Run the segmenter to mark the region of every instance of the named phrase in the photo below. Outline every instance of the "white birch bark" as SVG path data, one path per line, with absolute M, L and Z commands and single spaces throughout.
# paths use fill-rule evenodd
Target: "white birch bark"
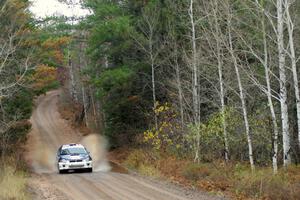
M 224 156 L 226 163 L 229 159 L 229 148 L 227 132 L 226 128 L 226 124 L 225 105 L 225 96 L 224 89 L 223 70 L 223 64 L 221 50 L 221 35 L 220 28 L 218 22 L 217 13 L 216 9 L 218 8 L 218 4 L 215 0 L 214 2 L 213 9 L 214 19 L 215 31 L 214 29 L 215 35 L 214 33 L 215 36 L 217 52 L 217 59 L 218 65 L 217 63 L 218 73 L 219 85 L 220 89 L 219 93 L 221 105 L 222 124 L 223 128 L 224 146 L 225 149 Z
M 145 25 L 140 27 L 146 38 L 147 43 L 146 46 L 140 41 L 135 38 L 133 38 L 142 49 L 147 55 L 148 57 L 148 61 L 151 67 L 151 79 L 152 93 L 153 109 L 155 109 L 157 105 L 156 90 L 156 76 L 155 78 L 156 64 L 157 50 L 154 46 L 155 41 L 154 40 L 155 35 L 154 31 L 157 25 L 158 21 L 157 13 L 155 13 L 156 7 L 152 14 L 149 10 L 144 10 L 142 15 Z M 158 128 L 158 121 L 156 113 L 154 113 L 154 120 L 156 131 Z
M 253 156 L 252 138 L 251 136 L 249 123 L 248 119 L 248 115 L 246 106 L 245 97 L 243 86 L 241 80 L 238 64 L 237 60 L 234 54 L 233 43 L 231 29 L 232 26 L 231 21 L 231 13 L 227 13 L 229 14 L 228 21 L 228 27 L 229 47 L 229 51 L 234 65 L 235 71 L 237 77 L 239 92 L 239 97 L 241 101 L 243 114 L 245 129 L 247 138 L 248 148 L 249 159 L 251 167 L 251 170 L 254 171 L 255 169 L 254 161 Z
M 279 130 L 278 132 L 277 118 L 275 113 L 274 106 L 272 98 L 272 90 L 270 81 L 270 77 L 268 59 L 268 51 L 266 33 L 264 20 L 262 20 L 263 37 L 264 49 L 264 62 L 263 64 L 265 72 L 265 78 L 267 87 L 266 96 L 267 94 L 268 104 L 270 110 L 273 126 L 273 153 L 272 157 L 273 173 L 276 174 L 277 174 L 278 170 L 277 158 L 278 152 L 278 136 Z
M 266 89 L 264 86 L 260 85 L 258 81 L 254 80 L 255 84 L 266 94 L 268 101 L 268 106 L 270 110 L 273 127 L 273 146 L 272 159 L 273 173 L 277 175 L 278 169 L 278 142 L 279 128 L 277 123 L 277 119 L 274 107 L 272 90 L 270 78 L 270 72 L 272 72 L 269 66 L 269 53 L 267 41 L 267 32 L 265 22 L 265 17 L 267 17 L 272 26 L 273 27 L 269 14 L 265 12 L 264 7 L 264 1 L 260 1 L 256 0 L 256 4 L 263 14 L 262 16 L 261 25 L 263 37 L 263 45 L 264 51 L 263 58 L 259 57 L 259 54 L 255 53 L 255 51 L 250 46 L 249 48 L 252 55 L 256 57 L 263 66 L 264 68 L 265 73 Z
M 285 0 L 285 9 L 287 28 L 288 32 L 289 44 L 289 48 L 290 52 L 289 53 L 291 61 L 293 78 L 294 85 L 294 89 L 296 101 L 297 122 L 298 132 L 298 143 L 300 149 L 300 98 L 299 87 L 297 71 L 297 65 L 295 49 L 294 34 L 294 23 L 291 17 L 290 12 L 290 7 L 292 4 L 293 3 L 289 0 Z
M 151 68 L 151 74 L 152 90 L 153 105 L 153 109 L 156 109 L 157 102 L 156 97 L 156 92 L 155 75 L 155 66 L 154 62 L 153 53 L 152 54 L 153 50 L 152 43 L 153 42 L 149 41 L 150 45 L 150 52 Z M 158 122 L 156 113 L 154 113 L 154 117 L 155 127 L 157 131 L 158 129 Z
M 183 100 L 183 96 L 182 85 L 180 73 L 180 67 L 178 63 L 178 56 L 177 58 L 178 54 L 177 49 L 178 48 L 176 44 L 175 47 L 175 57 L 176 55 L 175 62 L 176 79 L 176 84 L 178 92 L 178 96 L 180 111 L 181 128 L 183 129 L 184 125 L 184 113 Z
M 76 85 L 75 82 L 74 73 L 73 64 L 71 58 L 70 51 L 68 48 L 68 58 L 69 70 L 71 82 L 71 83 L 70 87 L 71 85 L 70 91 L 72 99 L 76 101 L 77 103 L 78 101 L 76 89 Z
M 201 122 L 200 117 L 200 106 L 199 102 L 198 85 L 198 79 L 197 60 L 197 53 L 196 38 L 196 34 L 194 18 L 194 10 L 193 8 L 194 4 L 194 0 L 190 0 L 189 16 L 190 18 L 191 28 L 191 32 L 192 52 L 192 59 L 191 63 L 193 72 L 192 94 L 193 98 L 193 112 L 194 122 L 197 127 L 199 127 Z M 200 140 L 200 130 L 197 130 L 196 140 L 195 155 L 194 161 L 199 161 Z
M 84 112 L 85 125 L 88 127 L 89 127 L 88 120 L 88 113 L 87 111 L 88 107 L 88 103 L 86 97 L 86 92 L 84 84 L 85 84 L 83 80 L 84 78 L 84 76 L 83 75 L 81 81 L 80 79 L 81 84 L 82 100 Z M 84 61 L 86 60 L 83 60 L 83 54 L 82 47 L 83 49 L 82 45 L 83 46 L 82 42 L 80 42 L 79 47 L 79 71 L 82 72 L 82 68 L 88 64 L 86 62 L 81 62 Z M 82 66 L 83 64 L 84 63 L 84 66 Z
M 290 149 L 290 145 L 289 124 L 288 114 L 287 97 L 287 90 L 286 86 L 287 82 L 286 77 L 285 56 L 286 57 L 285 53 L 284 44 L 284 33 L 283 4 L 284 0 L 277 0 L 277 39 L 278 51 L 279 67 L 280 89 L 280 94 L 281 116 L 282 125 L 283 147 L 283 159 L 284 167 L 286 167 L 291 164 Z

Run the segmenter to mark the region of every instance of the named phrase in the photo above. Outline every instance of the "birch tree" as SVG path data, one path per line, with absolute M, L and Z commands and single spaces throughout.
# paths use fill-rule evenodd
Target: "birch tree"
M 291 6 L 293 5 L 294 1 L 289 0 L 285 0 L 284 2 L 284 6 L 285 10 L 284 9 L 285 17 L 285 21 L 287 25 L 288 36 L 289 46 L 289 52 L 288 54 L 290 58 L 291 62 L 291 66 L 293 77 L 294 90 L 295 94 L 296 102 L 297 122 L 298 130 L 298 144 L 300 149 L 300 96 L 298 79 L 297 66 L 296 50 L 295 47 L 294 36 L 295 24 L 291 16 Z
M 71 56 L 70 47 L 68 47 L 68 56 L 67 54 L 68 60 L 68 66 L 70 78 L 71 83 L 70 84 L 70 94 L 72 98 L 75 102 L 78 102 L 78 100 L 76 86 L 74 74 L 75 74 L 74 68 Z
M 142 20 L 139 25 L 139 30 L 143 33 L 144 41 L 142 39 L 138 39 L 133 36 L 133 38 L 136 42 L 137 44 L 142 50 L 146 55 L 147 59 L 147 61 L 151 67 L 151 78 L 152 96 L 152 100 L 153 110 L 155 109 L 157 105 L 156 84 L 156 75 L 157 61 L 160 49 L 156 36 L 157 27 L 159 22 L 158 19 L 158 13 L 157 15 L 158 10 L 157 5 L 154 3 L 143 9 L 142 14 Z M 154 114 L 154 122 L 156 130 L 158 129 L 158 121 L 157 116 L 158 115 Z M 152 8 L 153 10 L 150 9 Z
M 267 41 L 265 24 L 264 17 L 261 23 L 262 25 L 263 36 L 264 56 L 263 63 L 265 74 L 265 78 L 267 89 L 265 92 L 267 96 L 268 101 L 268 105 L 270 110 L 273 126 L 273 153 L 272 158 L 273 170 L 274 174 L 276 174 L 278 170 L 277 158 L 278 152 L 278 129 L 277 118 L 275 112 L 272 94 L 272 91 L 270 79 L 270 69 L 268 60 L 269 60 L 268 46 Z
M 256 74 L 255 74 L 249 69 L 246 74 L 249 76 L 251 81 L 258 87 L 267 98 L 272 121 L 273 129 L 273 135 L 272 133 L 273 141 L 273 148 L 272 159 L 273 171 L 275 175 L 278 170 L 277 158 L 278 154 L 278 142 L 279 128 L 277 122 L 277 117 L 275 111 L 273 99 L 279 100 L 278 95 L 273 95 L 274 91 L 271 85 L 271 78 L 274 73 L 272 72 L 269 61 L 272 55 L 268 54 L 272 49 L 268 43 L 268 38 L 272 37 L 267 33 L 268 31 L 266 27 L 266 17 L 267 13 L 265 10 L 265 5 L 264 1 L 258 2 L 260 1 L 256 0 L 256 5 L 258 16 L 260 18 L 256 19 L 262 22 L 256 27 L 256 30 L 260 30 L 260 34 L 262 35 L 262 40 L 263 48 L 257 50 L 253 47 L 249 41 L 246 41 L 241 35 L 240 38 L 243 43 L 247 48 L 247 53 L 255 57 L 259 64 L 263 65 L 264 71 L 264 76 L 265 84 L 260 83 L 260 81 L 256 78 Z
M 28 100 L 20 95 L 21 88 L 29 85 L 26 77 L 28 74 L 29 70 L 34 69 L 33 58 L 32 52 L 34 51 L 33 46 L 27 45 L 26 41 L 32 32 L 27 26 L 30 17 L 25 11 L 28 6 L 27 2 L 3 0 L 5 1 L 0 1 L 0 30 L 1 28 L 0 37 L 0 111 L 0 149 L 1 157 L 0 166 L 5 163 L 4 158 L 7 155 L 9 146 L 13 140 L 17 131 L 12 131 L 13 128 L 17 126 L 18 120 L 21 120 L 24 115 L 22 108 L 20 109 L 14 107 L 9 110 L 6 107 L 15 100 L 17 95 L 19 99 Z
M 213 34 L 216 41 L 216 51 L 217 65 L 218 71 L 219 89 L 219 93 L 221 106 L 222 122 L 223 130 L 224 142 L 225 154 L 224 152 L 225 161 L 229 161 L 229 148 L 227 132 L 226 128 L 226 124 L 225 103 L 225 94 L 224 87 L 223 72 L 223 68 L 222 49 L 221 50 L 223 36 L 222 36 L 218 19 L 218 5 L 217 1 L 214 1 L 212 6 L 213 8 L 214 27 Z
M 82 75 L 80 80 L 81 84 L 82 101 L 83 107 L 83 111 L 85 120 L 85 124 L 88 128 L 89 126 L 88 111 L 89 107 L 88 92 L 85 87 L 86 77 Z M 87 61 L 84 55 L 84 53 L 83 49 L 85 49 L 86 45 L 85 46 L 86 41 L 84 40 L 80 41 L 79 42 L 79 50 L 78 55 L 79 63 L 79 73 L 83 73 L 84 68 L 88 67 L 87 66 Z M 85 38 L 85 34 L 83 31 L 83 33 L 79 35 L 84 39 Z
M 192 49 L 191 47 L 192 60 L 191 58 L 192 74 L 192 78 L 193 76 L 192 83 L 192 87 L 193 107 L 193 113 L 194 123 L 198 126 L 199 126 L 201 122 L 200 113 L 199 90 L 198 77 L 199 76 L 198 71 L 198 56 L 197 56 L 199 52 L 197 52 L 196 30 L 194 11 L 194 1 L 190 0 L 190 6 L 188 14 L 189 14 L 190 20 L 191 41 Z M 200 138 L 200 130 L 198 130 L 197 133 L 196 139 L 196 143 L 195 156 L 194 161 L 199 161 Z
M 278 58 L 280 85 L 280 95 L 281 117 L 282 126 L 283 146 L 283 159 L 284 167 L 286 167 L 291 164 L 290 149 L 290 144 L 289 123 L 288 109 L 287 100 L 287 89 L 286 68 L 286 57 L 284 39 L 284 0 L 277 0 L 277 6 L 276 4 L 277 14 L 277 38 L 278 54 Z
M 238 64 L 238 61 L 236 57 L 233 45 L 232 30 L 232 16 L 231 9 L 229 5 L 227 5 L 228 16 L 227 20 L 228 36 L 228 49 L 231 56 L 237 79 L 239 91 L 239 96 L 241 103 L 243 114 L 245 130 L 247 139 L 248 147 L 248 154 L 252 172 L 255 168 L 253 156 L 252 139 L 250 131 L 250 127 L 249 124 L 247 106 L 246 108 L 245 94 L 241 79 L 241 76 Z

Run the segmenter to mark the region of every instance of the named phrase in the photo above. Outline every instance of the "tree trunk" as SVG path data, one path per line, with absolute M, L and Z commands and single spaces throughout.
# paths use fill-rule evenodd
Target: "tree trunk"
M 285 3 L 285 11 L 287 23 L 287 27 L 289 38 L 290 56 L 292 68 L 293 79 L 294 85 L 294 89 L 296 101 L 297 120 L 298 132 L 298 143 L 300 149 L 300 97 L 298 80 L 297 69 L 297 65 L 294 41 L 294 24 L 290 15 L 290 11 L 289 9 L 291 5 L 291 4 L 290 0 L 286 0 Z
M 88 112 L 87 114 L 88 107 L 88 103 L 86 97 L 86 93 L 84 84 L 85 84 L 83 79 L 80 80 L 81 84 L 82 96 L 82 101 L 84 112 L 85 126 L 88 127 L 89 127 L 88 120 Z M 82 50 L 83 47 L 82 42 L 80 42 L 79 47 L 79 70 L 81 74 L 82 70 L 82 64 L 84 63 L 84 68 L 87 64 L 86 63 L 86 60 L 83 59 L 83 54 L 84 52 Z M 81 77 L 84 78 L 84 76 Z M 83 60 L 84 62 L 82 62 Z
M 71 58 L 70 50 L 68 48 L 68 60 L 69 70 L 71 81 L 71 86 L 70 91 L 72 99 L 73 101 L 74 99 L 77 103 L 78 101 L 76 89 L 74 74 L 73 64 Z
M 286 83 L 287 85 L 286 76 L 285 58 L 284 39 L 284 29 L 283 8 L 283 0 L 277 0 L 277 41 L 278 49 L 279 67 L 280 89 L 280 94 L 281 116 L 282 125 L 283 145 L 283 159 L 284 167 L 286 167 L 291 164 L 290 150 L 290 146 L 289 125 L 288 113 L 287 98 L 287 92 Z
M 153 105 L 153 109 L 156 109 L 157 105 L 156 95 L 156 91 L 155 76 L 155 69 L 154 60 L 152 52 L 152 44 L 149 46 L 151 46 L 150 51 L 151 51 L 150 55 L 151 63 L 151 70 L 152 86 L 152 91 Z M 154 113 L 154 117 L 155 127 L 157 131 L 158 129 L 158 124 L 157 115 L 158 114 Z
M 180 113 L 180 118 L 181 128 L 183 132 L 184 122 L 184 116 L 183 97 L 182 84 L 180 71 L 180 67 L 178 61 L 178 50 L 177 52 L 178 47 L 176 42 L 174 39 L 175 46 L 174 44 L 175 58 L 174 57 L 175 65 L 175 69 L 176 85 L 178 93 L 178 97 Z
M 198 128 L 200 125 L 200 121 L 201 123 L 200 116 L 200 106 L 199 102 L 198 85 L 198 79 L 197 60 L 197 53 L 196 38 L 196 34 L 194 18 L 194 12 L 193 8 L 194 2 L 193 0 L 190 0 L 190 6 L 189 13 L 191 26 L 192 50 L 192 59 L 193 79 L 192 87 L 193 105 L 193 113 L 194 123 Z M 199 161 L 200 140 L 200 130 L 197 131 L 196 142 L 195 156 L 194 161 Z
M 245 128 L 247 139 L 248 145 L 249 159 L 251 167 L 251 170 L 254 171 L 255 169 L 254 161 L 253 157 L 252 140 L 251 134 L 250 131 L 249 123 L 248 119 L 248 115 L 246 106 L 244 90 L 242 84 L 239 69 L 238 65 L 237 60 L 234 54 L 232 37 L 231 32 L 231 16 L 229 16 L 228 21 L 228 27 L 229 45 L 229 49 L 233 62 L 238 83 L 239 91 L 239 96 L 241 101 L 243 114 Z M 229 15 L 231 15 L 230 12 Z
M 99 128 L 98 121 L 98 117 L 95 105 L 94 94 L 94 93 L 91 87 L 89 87 L 90 94 L 91 96 L 91 100 L 93 111 L 93 115 L 95 126 L 96 130 L 97 129 Z
M 278 133 L 279 133 L 278 129 L 277 120 L 274 108 L 274 106 L 272 98 L 272 92 L 270 80 L 270 74 L 269 72 L 270 68 L 268 66 L 268 51 L 266 34 L 265 23 L 263 18 L 262 23 L 263 36 L 264 50 L 264 62 L 263 64 L 265 72 L 265 78 L 267 86 L 267 90 L 266 93 L 268 101 L 268 105 L 270 110 L 272 120 L 273 128 L 273 153 L 272 157 L 273 173 L 276 174 L 277 174 L 278 170 L 277 158 L 278 152 Z
M 218 71 L 219 85 L 220 89 L 219 93 L 221 105 L 222 124 L 223 128 L 224 146 L 225 149 L 224 154 L 225 161 L 228 162 L 229 158 L 229 148 L 227 132 L 226 128 L 226 124 L 225 105 L 225 95 L 224 90 L 223 71 L 223 64 L 221 52 L 221 44 L 219 36 L 221 35 L 221 34 L 218 22 L 216 9 L 218 8 L 218 4 L 215 0 L 214 2 L 213 8 L 214 14 L 214 20 L 215 30 L 214 30 L 216 34 L 215 36 L 217 48 L 217 60 L 218 64 L 217 65 Z
M 85 120 L 85 124 L 88 128 L 89 127 L 88 118 L 88 111 L 87 113 L 88 108 L 88 104 L 86 98 L 86 94 L 84 85 L 82 85 L 82 93 L 83 105 Z
M 149 52 L 148 51 L 150 61 L 151 69 L 151 77 L 152 89 L 152 93 L 153 109 L 155 110 L 157 106 L 156 90 L 156 86 L 155 69 L 155 61 L 153 45 L 154 38 L 154 30 L 153 32 L 154 26 L 155 25 L 148 20 L 146 22 L 148 26 L 149 30 L 148 40 Z M 155 129 L 158 130 L 158 122 L 157 115 L 154 111 L 154 117 Z

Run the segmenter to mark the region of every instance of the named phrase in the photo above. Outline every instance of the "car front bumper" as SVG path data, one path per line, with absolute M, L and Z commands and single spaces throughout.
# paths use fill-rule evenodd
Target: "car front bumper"
M 84 161 L 80 162 L 59 162 L 58 165 L 58 170 L 64 170 L 81 169 L 90 169 L 94 166 L 93 165 L 92 161 Z

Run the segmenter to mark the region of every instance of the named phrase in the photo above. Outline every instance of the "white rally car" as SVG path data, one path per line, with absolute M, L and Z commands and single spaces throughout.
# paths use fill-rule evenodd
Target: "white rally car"
M 89 152 L 87 150 L 83 145 L 79 144 L 71 143 L 73 144 L 67 144 L 63 145 L 58 149 L 57 156 L 57 166 L 59 173 L 62 173 L 66 172 L 70 170 L 74 170 L 78 169 L 87 170 L 88 172 L 92 172 L 93 170 L 93 166 L 92 159 Z

